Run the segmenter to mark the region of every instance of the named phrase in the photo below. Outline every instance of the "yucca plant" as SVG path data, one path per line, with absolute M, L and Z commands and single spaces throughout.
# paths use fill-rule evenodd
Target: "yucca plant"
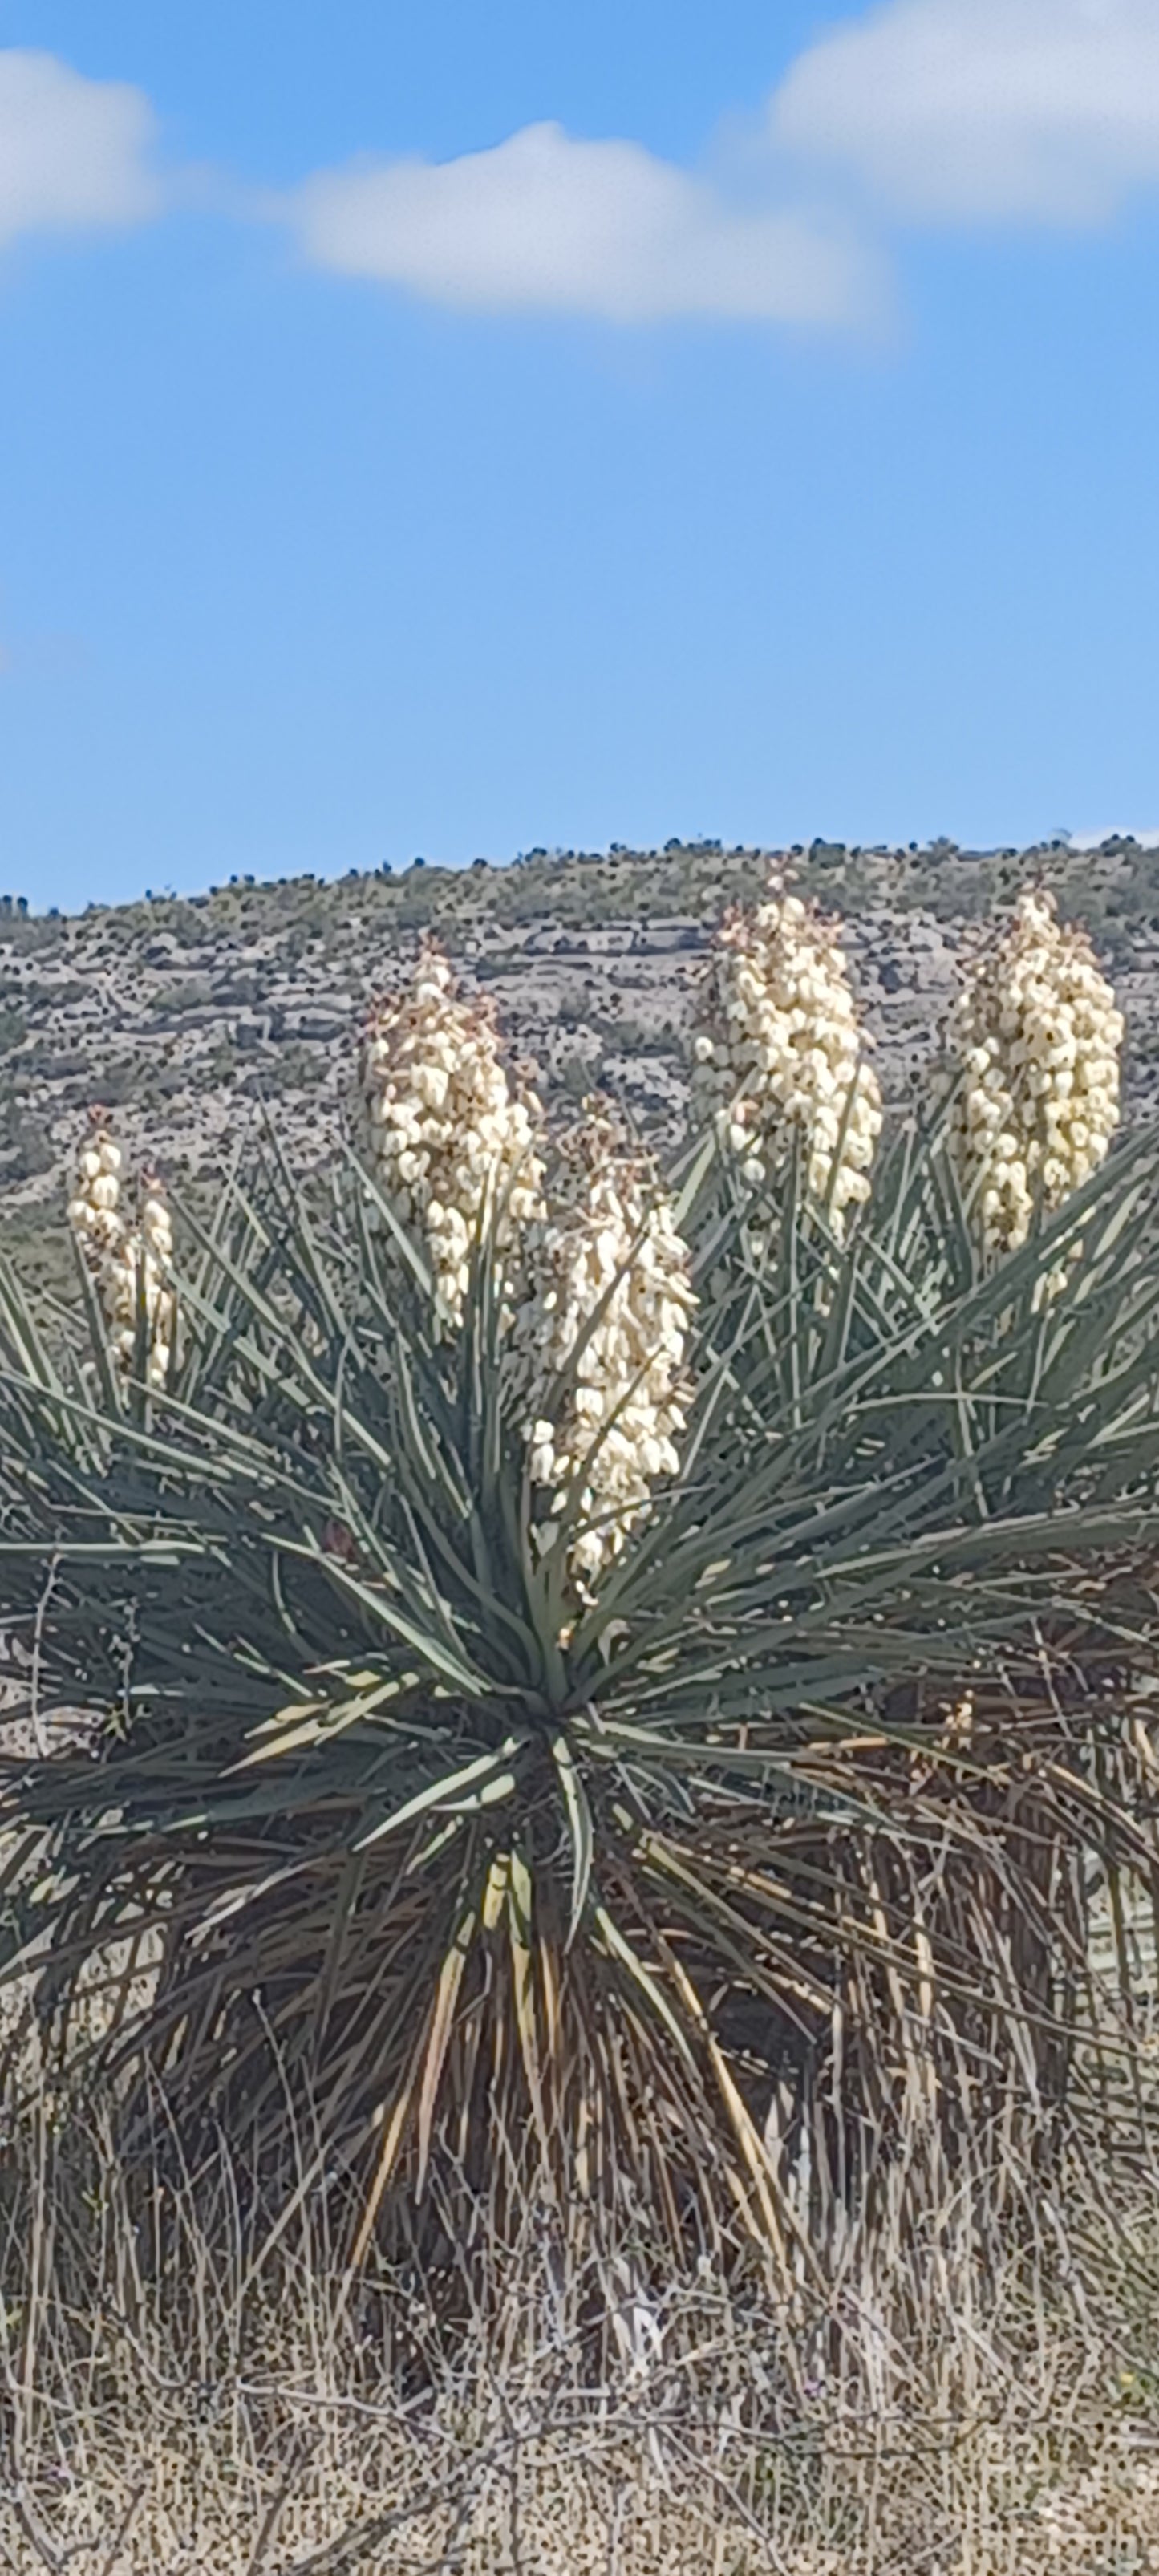
M 996 1269 L 977 1251 L 938 1118 L 896 1134 L 846 1241 L 813 1195 L 799 1142 L 757 1193 L 708 1137 L 672 1176 L 664 1225 L 693 1247 L 678 1460 L 600 1549 L 578 1544 L 615 1521 L 592 1462 L 629 1408 L 633 1384 L 554 1493 L 537 1471 L 507 1191 L 481 1195 L 450 1316 L 426 1245 L 355 1150 L 312 1205 L 271 1142 L 188 1243 L 166 1373 L 114 1365 L 91 1299 L 88 1345 L 40 1330 L 8 1269 L 0 1275 L 0 1581 L 34 1660 L 38 1707 L 90 1711 L 89 1739 L 42 1761 L 9 1761 L 1 1820 L 9 1974 L 35 1966 L 41 2017 L 67 2057 L 82 1983 L 109 1961 L 101 2061 L 125 2108 L 160 2095 L 188 2144 L 202 2119 L 248 2136 L 260 2161 L 358 2173 L 357 2254 L 377 2224 L 463 2192 L 503 2213 L 545 2201 L 568 2231 L 616 2226 L 680 2254 L 747 2239 L 787 2274 L 816 2262 L 816 2207 L 789 2184 L 790 2123 L 813 2122 L 829 2191 L 866 2194 L 921 2130 L 951 2162 L 956 2135 L 1040 2138 L 1075 2069 L 1090 1866 L 1152 1865 L 1131 1731 L 1156 1644 L 1150 1575 L 1159 1520 L 1159 1153 L 1137 1136 Z M 637 1224 L 538 1403 L 562 1420 L 651 1217 L 645 1191 Z

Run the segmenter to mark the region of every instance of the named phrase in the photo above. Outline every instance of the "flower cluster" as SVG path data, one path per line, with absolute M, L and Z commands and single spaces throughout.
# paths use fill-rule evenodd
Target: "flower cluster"
M 513 1347 L 522 1382 L 532 1482 L 550 1496 L 550 1512 L 560 1514 L 580 1477 L 580 1523 L 570 1553 L 571 1571 L 584 1598 L 646 1511 L 654 1481 L 678 1471 L 677 1446 L 690 1401 L 684 1358 L 694 1300 L 688 1255 L 650 1158 L 631 1142 L 610 1103 L 589 1101 L 579 1121 L 558 1141 L 548 1208 L 528 1237 L 529 1292 L 514 1318 Z
M 461 1320 L 473 1243 L 482 1214 L 493 1211 L 498 1249 L 509 1248 L 540 1209 L 543 1164 L 540 1146 L 543 1113 L 534 1093 L 514 1082 L 504 1062 L 492 1007 L 485 1001 L 467 1001 L 458 994 L 449 961 L 434 942 L 427 940 L 408 985 L 376 1004 L 360 1052 L 360 1084 L 365 1145 L 377 1183 L 403 1225 L 426 1240 L 442 1305 L 455 1323 Z
M 139 1310 L 143 1302 L 147 1341 L 146 1373 L 149 1386 L 160 1388 L 168 1377 L 175 1330 L 176 1301 L 172 1283 L 172 1225 L 159 1180 L 152 1174 L 142 1175 L 139 1217 L 130 1223 L 122 1207 L 122 1151 L 98 1118 L 79 1156 L 75 1191 L 67 1212 L 98 1289 L 118 1367 L 127 1375 L 133 1366 Z
M 840 1237 L 848 1207 L 869 1197 L 870 1174 L 882 1122 L 880 1087 L 865 1055 L 838 926 L 801 899 L 772 886 L 768 899 L 753 910 L 731 909 L 721 926 L 706 976 L 693 1044 L 692 1094 L 695 1113 L 713 1124 L 749 1187 L 760 1188 L 784 1159 L 795 1130 L 802 1139 L 808 1188 Z
M 1123 1020 L 1085 932 L 1057 921 L 1053 896 L 1044 891 L 1021 894 L 1011 918 L 995 928 L 975 961 L 947 1023 L 947 1052 L 960 1079 L 954 1107 L 954 1149 L 983 1247 L 989 1253 L 1011 1252 L 1027 1240 L 1036 1206 L 1055 1211 L 1104 1159 L 1117 1121 Z

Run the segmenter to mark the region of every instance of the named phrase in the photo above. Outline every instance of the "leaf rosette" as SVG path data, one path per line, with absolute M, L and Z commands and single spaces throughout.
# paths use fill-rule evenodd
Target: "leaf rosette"
M 432 2189 L 523 2205 L 546 2193 L 573 2224 L 633 2226 L 684 2251 L 739 2234 L 789 2274 L 794 2217 L 772 2105 L 813 2102 L 848 2186 L 868 2189 L 921 2105 L 942 2152 L 958 2120 L 1062 2097 L 1082 1976 L 1083 1864 L 1141 1864 L 1146 1838 L 1121 1755 L 1155 1637 L 1144 1567 L 1157 1533 L 1156 1148 L 1141 1135 L 1109 1159 L 997 1269 L 980 1266 L 941 1121 L 893 1135 L 849 1243 L 840 1241 L 793 1153 L 759 1197 L 708 1140 L 691 1149 L 666 1187 L 599 1122 L 535 1180 L 548 1212 L 519 1225 L 522 1295 L 576 1291 L 569 1329 L 519 1319 L 507 1168 L 485 1175 L 456 1277 L 455 1330 L 414 1199 L 402 1213 L 380 1162 L 351 1155 L 326 1204 L 312 1207 L 275 1152 L 227 1186 L 211 1230 L 187 1224 L 174 1364 L 134 1409 L 109 1404 L 85 1346 L 44 1335 L 8 1270 L 0 1310 L 0 1564 L 10 1616 L 35 1640 L 38 1703 L 97 1713 L 84 1746 L 6 1765 L 8 1973 L 39 1960 L 40 1999 L 66 2053 L 80 1966 L 116 1956 L 100 2060 L 130 2102 L 147 2076 L 190 2136 L 200 2118 L 244 2133 L 271 2167 L 307 2131 L 363 2177 L 359 2242 Z M 600 1449 L 644 1388 L 655 1442 L 631 1491 L 600 1476 Z M 656 1347 L 626 1346 L 600 1417 L 580 1403 L 604 1325 L 629 1315 Z M 123 1964 L 154 1961 L 147 2006 Z

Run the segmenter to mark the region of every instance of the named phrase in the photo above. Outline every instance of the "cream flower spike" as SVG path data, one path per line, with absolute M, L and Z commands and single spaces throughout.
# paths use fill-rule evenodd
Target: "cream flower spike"
M 131 1374 L 135 1350 L 139 1299 L 143 1293 L 148 1338 L 147 1381 L 155 1390 L 164 1386 L 168 1375 L 176 1321 L 176 1299 L 172 1284 L 172 1225 L 161 1184 L 154 1173 L 142 1174 L 140 1216 L 136 1222 L 127 1221 L 122 1200 L 122 1152 L 97 1110 L 92 1114 L 90 1135 L 78 1158 L 75 1190 L 67 1213 L 101 1300 L 117 1364 L 124 1376 Z
M 492 1004 L 460 996 L 449 960 L 433 940 L 426 939 L 408 983 L 376 1004 L 364 1034 L 359 1067 L 363 1142 L 378 1185 L 402 1224 L 426 1242 L 441 1301 L 454 1324 L 461 1321 L 474 1234 L 485 1202 L 498 1210 L 498 1249 L 509 1251 L 541 1208 L 543 1114 L 537 1095 L 514 1080 L 504 1061 Z
M 512 1344 L 521 1377 L 532 1484 L 550 1494 L 550 1512 L 560 1514 L 576 1474 L 584 1476 L 579 1510 L 594 1525 L 580 1530 L 571 1552 L 571 1570 L 581 1597 L 590 1600 L 599 1577 L 646 1514 L 654 1482 L 679 1470 L 678 1445 L 691 1397 L 684 1364 L 694 1299 L 687 1252 L 650 1156 L 633 1144 L 611 1103 L 591 1101 L 560 1141 L 552 1169 L 548 1209 L 527 1240 L 530 1294 L 516 1312 Z M 606 1297 L 607 1305 L 579 1355 L 575 1379 L 555 1416 L 548 1411 L 553 1383 L 572 1363 L 585 1328 Z
M 1043 890 L 1021 894 L 1011 915 L 995 926 L 974 961 L 947 1023 L 947 1057 L 959 1081 L 951 1136 L 963 1188 L 969 1192 L 982 1248 L 990 1255 L 1013 1251 L 1027 1240 L 1036 1206 L 1053 1213 L 1104 1160 L 1118 1120 L 1123 1019 L 1084 930 L 1058 922 L 1054 898 Z
M 749 1187 L 761 1188 L 785 1159 L 795 1130 L 803 1141 L 809 1195 L 828 1210 L 835 1234 L 843 1236 L 848 1209 L 867 1199 L 882 1119 L 880 1087 L 867 1059 L 837 924 L 774 882 L 767 899 L 754 909 L 731 909 L 720 928 L 706 974 L 693 1042 L 692 1091 L 694 1113 L 712 1125 Z

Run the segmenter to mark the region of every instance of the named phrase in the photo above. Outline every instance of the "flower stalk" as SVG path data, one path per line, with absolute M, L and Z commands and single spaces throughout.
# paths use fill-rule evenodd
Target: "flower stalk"
M 866 1201 L 882 1119 L 880 1088 L 867 1058 L 837 923 L 774 883 L 767 900 L 753 909 L 732 908 L 721 925 L 706 975 L 693 1042 L 692 1095 L 698 1118 L 712 1125 L 746 1188 L 762 1190 L 785 1161 L 796 1135 L 803 1144 L 807 1189 L 841 1239 L 849 1210 Z
M 155 1390 L 164 1386 L 169 1375 L 176 1325 L 176 1300 L 172 1282 L 172 1222 L 158 1176 L 149 1170 L 141 1175 L 139 1215 L 134 1223 L 126 1217 L 122 1197 L 123 1152 L 97 1113 L 89 1139 L 78 1156 L 75 1190 L 67 1214 L 99 1295 L 118 1369 L 126 1377 L 131 1376 L 137 1344 L 138 1318 L 143 1305 L 146 1334 L 146 1381 Z
M 402 1224 L 423 1240 L 431 1258 L 439 1301 L 453 1325 L 460 1323 L 469 1281 L 472 1250 L 484 1212 L 493 1209 L 498 1252 L 511 1251 L 542 1206 L 542 1110 L 537 1096 L 507 1069 L 491 1003 L 459 995 L 450 963 L 435 942 L 426 940 L 408 983 L 376 1004 L 364 1034 L 359 1071 L 363 1140 L 378 1185 Z
M 1043 890 L 1020 895 L 1011 916 L 992 931 L 973 963 L 947 1024 L 947 1059 L 958 1080 L 951 1130 L 956 1161 L 983 1251 L 992 1256 L 1015 1251 L 1026 1241 L 1037 1209 L 1054 1213 L 1104 1160 L 1118 1120 L 1123 1019 L 1085 930 L 1058 921 L 1054 898 Z
M 513 1345 L 523 1384 L 531 1480 L 549 1502 L 548 1538 L 578 1489 L 579 1526 L 569 1552 L 570 1570 L 584 1598 L 647 1513 L 655 1483 L 679 1472 L 678 1443 L 691 1398 L 685 1358 L 694 1305 L 688 1253 L 650 1156 L 632 1142 L 611 1103 L 591 1100 L 560 1141 L 552 1164 L 549 1203 L 527 1238 L 529 1292 L 514 1316 Z

